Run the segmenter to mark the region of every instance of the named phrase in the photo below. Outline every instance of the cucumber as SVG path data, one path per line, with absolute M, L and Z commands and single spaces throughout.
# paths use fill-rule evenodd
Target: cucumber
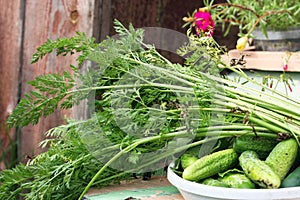
M 300 166 L 298 167 L 287 176 L 282 182 L 281 186 L 282 188 L 291 187 L 295 187 L 300 186 Z
M 201 146 L 196 146 L 191 148 L 190 148 L 185 152 L 184 153 L 184 154 L 180 156 L 180 161 L 182 169 L 185 169 L 186 168 L 200 158 L 198 157 Z
M 224 177 L 219 178 L 219 182 L 220 181 L 226 185 L 227 185 L 232 188 L 244 188 L 253 189 L 255 188 L 255 184 L 244 174 L 236 172 L 229 172 L 231 173 L 227 173 Z
M 245 174 L 248 177 L 255 183 L 261 187 L 264 188 L 279 188 L 281 183 L 281 181 L 278 175 L 273 171 L 271 167 L 264 162 L 264 161 L 260 160 L 256 152 L 248 150 L 249 151 L 245 151 L 240 155 L 239 159 L 239 163 Z
M 298 144 L 296 140 L 292 138 L 289 138 L 291 139 L 281 141 L 281 142 L 277 144 L 266 159 L 265 162 L 277 173 L 281 180 L 283 180 L 291 168 L 297 156 L 298 152 Z
M 249 135 L 241 135 L 243 136 L 236 137 L 233 144 L 233 149 L 238 153 L 242 153 L 243 151 L 250 150 L 255 151 L 258 155 L 260 159 L 265 159 L 276 145 L 277 145 L 278 141 L 274 138 L 260 137 Z
M 198 157 L 195 156 L 188 153 L 184 153 L 186 154 L 183 154 L 180 158 L 181 165 L 183 169 L 185 169 L 192 164 L 198 160 Z
M 206 178 L 208 179 L 205 179 L 201 182 L 202 184 L 207 185 L 219 187 L 229 187 L 228 185 L 219 180 L 211 178 Z
M 217 174 L 218 173 L 225 171 L 233 167 L 237 164 L 238 158 L 238 154 L 232 149 L 226 149 L 224 150 L 218 151 L 211 154 L 205 156 L 199 159 L 185 169 L 184 170 L 182 174 L 182 178 L 187 180 L 194 181 L 199 181 L 207 178 Z

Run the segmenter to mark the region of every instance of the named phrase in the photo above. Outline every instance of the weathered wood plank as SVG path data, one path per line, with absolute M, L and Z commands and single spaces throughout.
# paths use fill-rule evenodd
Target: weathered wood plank
M 102 0 L 102 4 L 99 10 L 98 11 L 99 14 L 101 14 L 101 18 L 100 18 L 98 26 L 99 28 L 100 37 L 98 38 L 101 40 L 105 39 L 110 33 L 110 30 L 112 26 L 112 20 L 113 20 L 111 16 L 112 16 L 112 0 Z M 97 13 L 96 11 L 95 13 Z
M 0 0 L 0 61 L 0 76 L 1 74 L 0 83 L 0 89 L 1 93 L 0 98 L 0 119 L 1 149 L 5 150 L 9 150 L 10 141 L 8 140 L 10 136 L 13 140 L 15 137 L 15 130 L 11 130 L 9 131 L 6 127 L 5 122 L 17 102 L 18 98 L 19 73 L 20 61 L 20 52 L 22 30 L 21 9 L 21 1 L 12 1 Z M 12 155 L 8 154 L 6 159 L 10 160 Z M 4 162 L 0 163 L 0 168 L 4 168 Z M 0 150 L 0 154 L 2 155 L 2 150 Z
M 61 37 L 69 37 L 74 35 L 76 31 L 85 32 L 88 36 L 92 36 L 94 17 L 94 1 L 78 0 L 42 0 L 44 1 L 27 0 L 25 7 L 26 12 L 25 15 L 24 44 L 22 78 L 22 95 L 26 94 L 32 88 L 25 83 L 35 78 L 36 76 L 51 73 L 61 73 L 69 69 L 70 64 L 76 64 L 75 58 L 71 56 L 57 57 L 53 54 L 47 56 L 36 64 L 30 64 L 31 56 L 35 52 L 36 48 L 49 39 L 55 39 Z M 42 152 L 38 147 L 38 143 L 44 139 L 44 133 L 51 128 L 64 122 L 64 116 L 68 117 L 72 114 L 70 110 L 66 111 L 57 111 L 46 119 L 42 118 L 38 124 L 34 126 L 28 126 L 22 129 L 21 142 L 21 150 L 22 154 L 29 154 L 30 156 Z

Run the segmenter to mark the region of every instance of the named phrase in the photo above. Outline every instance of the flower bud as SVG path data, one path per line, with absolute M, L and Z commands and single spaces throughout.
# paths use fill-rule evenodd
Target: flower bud
M 271 82 L 269 86 L 272 90 L 273 87 L 273 80 L 271 80 Z
M 183 17 L 182 21 L 183 20 L 185 22 L 193 22 L 194 20 L 194 18 L 192 17 Z
M 209 11 L 208 7 L 201 7 L 203 8 L 199 8 L 198 11 L 201 12 L 208 12 Z
M 248 36 L 247 35 L 243 37 L 242 37 L 237 40 L 236 49 L 237 49 L 241 51 L 245 48 L 248 43 Z
M 291 86 L 289 85 L 288 84 L 289 91 L 292 92 L 293 91 Z
M 288 65 L 289 64 L 285 63 L 283 65 L 283 70 L 286 71 L 288 70 Z

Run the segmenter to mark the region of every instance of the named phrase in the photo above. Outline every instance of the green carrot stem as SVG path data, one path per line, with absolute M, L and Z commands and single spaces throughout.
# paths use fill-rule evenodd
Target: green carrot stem
M 239 97 L 239 99 L 243 101 L 251 104 L 255 104 L 261 106 L 259 107 L 267 108 L 265 109 L 275 112 L 273 113 L 278 113 L 277 116 L 288 116 L 288 117 L 292 116 L 292 119 L 296 121 L 294 122 L 299 122 L 300 120 L 300 116 L 296 115 L 291 115 L 293 114 L 284 109 L 279 109 L 276 105 L 268 103 L 260 102 L 257 101 L 249 98 L 243 97 Z
M 238 92 L 239 98 L 248 99 L 248 101 L 256 102 L 257 104 L 264 105 L 264 106 L 276 111 L 284 111 L 290 113 L 290 115 L 293 115 L 298 116 L 297 113 L 300 109 L 299 104 L 298 105 L 286 98 L 277 98 L 274 96 L 269 96 L 255 95 L 247 93 L 240 91 L 235 91 Z M 227 88 L 226 90 L 231 90 L 229 91 L 233 92 L 231 88 Z
M 260 121 L 264 121 L 254 116 L 258 113 L 253 114 L 254 111 L 250 109 L 240 106 L 237 105 L 232 103 L 225 103 L 225 104 L 230 107 L 234 109 L 237 108 L 241 109 L 241 113 L 236 114 L 236 116 L 239 116 L 243 118 L 247 117 L 250 122 L 250 116 L 252 117 L 251 119 L 256 119 Z M 260 126 L 262 126 L 272 131 L 279 132 L 287 132 L 287 130 L 282 128 L 281 127 L 281 126 L 276 125 L 265 120 L 263 120 L 265 121 L 257 124 Z M 224 103 L 225 102 L 221 102 L 223 105 Z M 264 114 L 265 118 L 267 118 L 266 115 L 265 116 Z M 277 119 L 277 121 L 275 120 L 277 122 L 279 121 Z M 218 103 L 217 100 L 216 103 Z M 275 121 L 274 120 L 270 120 L 273 121 Z M 280 121 L 279 123 L 281 123 Z M 285 127 L 284 125 L 283 127 Z
M 260 119 L 255 117 L 249 116 L 248 119 L 250 122 L 257 124 L 266 128 L 277 133 L 285 133 L 288 131 L 285 129 L 281 129 L 281 128 L 270 123 L 265 120 Z
M 285 123 L 283 123 L 288 121 L 285 117 L 274 112 L 260 107 L 256 105 L 251 104 L 244 101 L 234 99 L 222 96 L 216 95 L 217 96 L 224 99 L 224 100 L 229 102 L 230 103 L 225 103 L 226 105 L 231 107 L 232 108 L 240 108 L 245 114 L 249 113 L 248 114 L 252 113 L 251 116 L 253 116 L 253 114 L 261 118 L 262 119 L 267 120 L 275 125 L 275 123 L 278 127 L 277 128 L 279 132 L 286 132 L 288 131 Z M 220 104 L 222 103 L 225 104 L 222 101 Z M 295 129 L 292 130 L 295 131 Z
M 248 125 L 242 124 L 233 124 L 229 125 L 216 126 L 202 127 L 197 129 L 198 132 L 213 131 L 231 130 L 253 130 L 253 127 L 252 127 Z M 255 127 L 255 130 L 260 131 L 266 131 L 269 130 L 264 127 Z
M 222 136 L 233 137 L 237 136 L 246 135 L 252 135 L 264 137 L 273 138 L 277 138 L 277 134 L 275 133 L 265 132 L 250 130 L 225 130 L 221 131 L 212 131 L 197 133 L 196 138 L 196 139 L 206 137 L 206 136 L 210 137 L 215 136 L 213 137 Z

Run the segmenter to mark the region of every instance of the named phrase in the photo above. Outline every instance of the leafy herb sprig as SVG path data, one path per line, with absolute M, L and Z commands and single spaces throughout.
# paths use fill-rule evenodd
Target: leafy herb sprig
M 89 182 L 91 177 L 96 173 L 98 168 L 103 165 L 103 164 L 90 154 L 83 143 L 81 142 L 79 134 L 75 131 L 75 126 L 79 122 L 70 122 L 66 125 L 60 126 L 48 131 L 46 135 L 54 137 L 53 139 L 44 140 L 43 145 L 50 145 L 50 148 L 46 152 L 39 155 L 25 165 L 21 163 L 12 169 L 8 169 L 1 172 L 0 179 L 1 184 L 0 189 L 0 199 L 16 199 L 22 195 L 25 199 L 39 200 L 37 199 L 77 199 L 87 183 Z M 97 180 L 93 185 L 97 187 L 105 186 L 112 182 L 118 182 L 119 180 L 130 179 L 131 174 L 119 172 L 113 169 L 106 169 L 97 183 Z
M 36 63 L 46 55 L 54 51 L 55 49 L 57 57 L 58 56 L 60 55 L 65 56 L 69 54 L 72 55 L 76 53 L 80 53 L 77 58 L 78 62 L 79 66 L 80 65 L 86 60 L 88 56 L 94 49 L 97 45 L 94 38 L 88 38 L 85 33 L 81 32 L 76 32 L 75 36 L 68 38 L 58 38 L 58 39 L 54 41 L 49 39 L 49 40 L 37 48 L 36 52 L 33 54 L 32 58 L 31 63 Z
M 31 123 L 33 124 L 37 124 L 41 116 L 46 117 L 52 113 L 58 108 L 65 109 L 71 108 L 75 104 L 76 100 L 74 92 L 71 91 L 76 85 L 76 80 L 81 76 L 78 67 L 70 65 L 71 72 L 64 71 L 62 75 L 53 73 L 36 77 L 34 80 L 27 82 L 33 86 L 34 90 L 31 90 L 29 94 L 25 94 L 24 98 L 21 99 L 18 105 L 14 110 L 7 121 L 7 123 L 10 127 L 17 126 L 23 127 Z M 79 66 L 85 61 L 90 53 L 96 48 L 97 44 L 94 43 L 95 39 L 86 37 L 85 33 L 76 32 L 76 35 L 70 38 L 60 38 L 54 41 L 50 40 L 41 45 L 33 55 L 32 58 L 31 63 L 35 63 L 42 59 L 45 55 L 55 51 L 57 56 L 61 55 L 65 57 L 68 53 L 72 55 L 78 53 L 77 61 Z

